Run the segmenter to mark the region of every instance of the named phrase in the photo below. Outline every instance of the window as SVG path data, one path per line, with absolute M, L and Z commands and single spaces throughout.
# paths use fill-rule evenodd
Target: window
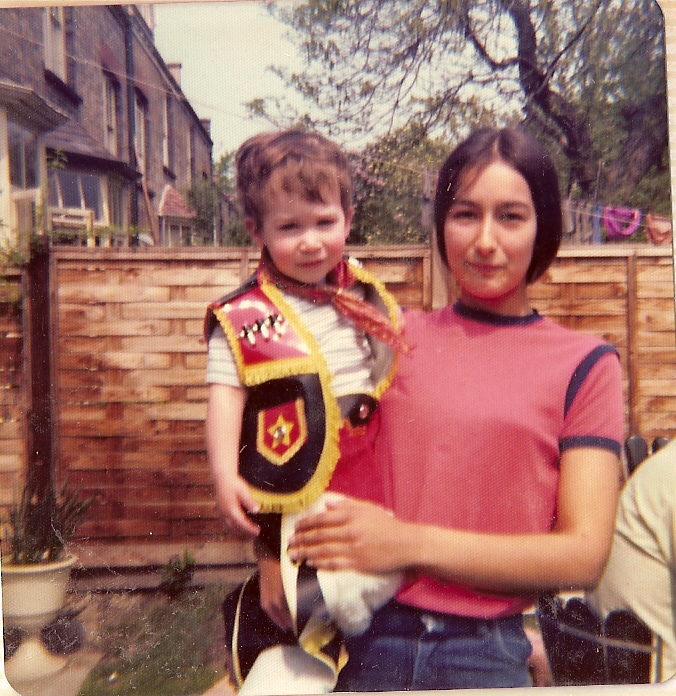
M 195 150 L 194 146 L 195 136 L 194 127 L 191 126 L 188 133 L 187 138 L 187 148 L 189 167 L 190 179 L 191 183 L 195 178 L 195 171 L 196 167 L 195 158 Z
M 38 152 L 36 135 L 16 123 L 8 121 L 8 139 L 10 182 L 13 187 L 20 189 L 35 189 L 38 185 Z
M 7 163 L 9 170 L 9 187 L 0 187 L 0 228 L 0 241 L 7 238 L 8 233 L 13 241 L 25 240 L 34 229 L 35 215 L 39 181 L 39 140 L 36 134 L 8 118 L 5 111 L 0 109 L 0 158 Z
M 71 170 L 51 170 L 48 176 L 48 211 L 51 228 L 59 244 L 82 244 L 88 246 L 111 246 L 126 245 L 124 204 L 125 198 L 125 184 L 121 178 L 104 174 Z
M 137 165 L 140 172 L 145 175 L 146 171 L 147 152 L 148 144 L 148 103 L 144 96 L 139 92 L 137 92 L 135 102 L 135 127 L 134 142 L 137 160 Z
M 93 211 L 95 221 L 106 223 L 103 206 L 104 189 L 102 185 L 105 178 L 95 174 L 83 173 L 67 170 L 50 171 L 49 182 L 49 205 L 58 208 L 66 208 L 85 209 Z
M 177 221 L 165 223 L 162 245 L 172 247 L 179 247 L 192 246 L 194 242 L 194 225 L 188 222 L 184 223 Z
M 110 179 L 108 183 L 108 209 L 109 223 L 111 226 L 122 227 L 125 225 L 123 214 L 123 184 L 118 180 L 114 179 Z
M 110 153 L 116 156 L 119 154 L 119 121 L 118 117 L 120 100 L 119 93 L 120 90 L 119 83 L 109 75 L 105 75 L 103 88 L 104 92 L 104 140 L 105 146 Z
M 64 7 L 50 7 L 45 9 L 44 20 L 44 34 L 45 68 L 50 71 L 58 77 L 65 83 L 67 82 L 66 61 Z
M 171 103 L 171 99 L 170 95 L 167 95 L 164 103 L 163 120 L 162 143 L 163 166 L 169 170 L 173 170 L 172 141 Z

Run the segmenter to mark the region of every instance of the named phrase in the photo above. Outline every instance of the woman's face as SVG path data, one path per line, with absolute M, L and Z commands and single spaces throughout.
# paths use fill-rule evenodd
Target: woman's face
M 504 315 L 528 315 L 531 310 L 528 301 L 526 275 L 532 258 L 537 226 L 536 214 L 529 186 L 523 176 L 509 165 L 501 161 L 494 161 L 481 170 L 468 169 L 461 175 L 456 196 L 447 214 L 444 227 L 444 236 L 449 267 L 461 289 L 461 300 L 468 306 Z

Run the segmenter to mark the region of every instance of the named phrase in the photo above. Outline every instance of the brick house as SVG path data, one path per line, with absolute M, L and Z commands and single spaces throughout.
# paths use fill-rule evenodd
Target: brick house
M 192 183 L 211 180 L 212 143 L 208 123 L 200 120 L 180 89 L 180 66 L 166 64 L 154 46 L 152 6 L 75 6 L 0 9 L 0 241 L 12 248 L 32 230 L 36 212 L 40 212 L 58 240 L 91 245 L 127 244 L 139 241 L 167 246 L 202 242 L 195 227 L 196 214 L 184 197 Z

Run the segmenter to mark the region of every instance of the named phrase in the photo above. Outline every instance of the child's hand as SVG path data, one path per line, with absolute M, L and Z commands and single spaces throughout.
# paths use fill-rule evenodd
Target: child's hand
M 230 485 L 218 487 L 218 503 L 228 530 L 237 535 L 247 537 L 253 537 L 258 536 L 260 529 L 245 513 L 256 513 L 259 509 L 259 505 L 252 495 L 246 482 L 241 477 L 237 476 Z
M 285 630 L 293 629 L 292 618 L 287 603 L 283 588 L 279 559 L 269 555 L 261 555 L 258 562 L 260 581 L 260 598 L 261 606 L 275 624 Z

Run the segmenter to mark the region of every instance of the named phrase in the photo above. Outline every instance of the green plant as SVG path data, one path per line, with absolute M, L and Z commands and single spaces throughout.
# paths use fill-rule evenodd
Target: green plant
M 6 237 L 2 235 L 2 228 L 8 227 L 0 220 L 0 266 L 7 267 L 22 267 L 27 261 L 27 250 L 23 249 L 18 242 L 13 243 Z
M 19 502 L 10 507 L 6 522 L 2 525 L 3 537 L 9 548 L 9 562 L 13 564 L 32 564 L 53 562 L 63 558 L 66 546 L 74 535 L 80 522 L 94 502 L 94 498 L 81 499 L 79 493 L 69 488 L 65 483 L 57 495 L 51 485 L 42 497 L 36 493 L 27 485 L 23 489 Z
M 93 599 L 99 606 L 93 647 L 101 654 L 101 659 L 87 677 L 80 689 L 79 696 L 180 696 L 187 694 L 202 694 L 223 676 L 227 657 L 224 641 L 222 614 L 220 610 L 224 597 L 234 589 L 234 585 L 214 585 L 201 588 L 192 588 L 177 602 L 170 601 L 161 593 L 108 592 L 96 594 Z
M 160 588 L 170 597 L 174 597 L 178 596 L 187 589 L 191 582 L 195 569 L 195 560 L 189 550 L 185 549 L 182 558 L 177 555 L 171 557 L 169 561 L 162 568 Z

